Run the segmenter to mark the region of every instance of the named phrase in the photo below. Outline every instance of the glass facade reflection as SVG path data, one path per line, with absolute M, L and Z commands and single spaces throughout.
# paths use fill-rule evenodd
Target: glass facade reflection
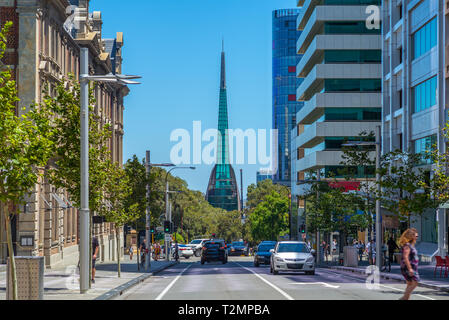
M 297 102 L 296 95 L 296 89 L 303 80 L 296 77 L 296 67 L 303 55 L 296 55 L 296 43 L 302 31 L 296 31 L 296 22 L 300 9 L 273 10 L 273 119 L 273 129 L 278 129 L 278 171 L 273 177 L 274 182 L 286 185 L 290 185 L 291 165 L 291 145 L 291 131 L 296 125 L 296 113 L 303 107 L 303 102 Z

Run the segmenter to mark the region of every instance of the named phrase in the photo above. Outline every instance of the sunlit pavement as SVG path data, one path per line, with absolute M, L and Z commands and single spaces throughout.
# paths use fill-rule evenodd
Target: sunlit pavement
M 379 285 L 367 283 L 367 278 L 363 275 L 354 275 L 323 268 L 317 269 L 314 276 L 301 273 L 281 273 L 277 275 L 270 274 L 268 266 L 253 267 L 253 257 L 229 257 L 229 262 L 223 265 L 220 261 L 201 265 L 198 258 L 192 258 L 188 260 L 181 259 L 181 263 L 167 269 L 126 292 L 116 299 L 129 300 L 397 300 L 401 297 L 404 290 L 405 284 L 392 280 L 380 280 Z M 412 296 L 411 300 L 449 300 L 449 294 L 441 291 L 418 287 Z

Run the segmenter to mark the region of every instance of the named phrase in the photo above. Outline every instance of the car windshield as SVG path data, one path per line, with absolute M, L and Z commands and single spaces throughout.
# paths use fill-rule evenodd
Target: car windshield
M 232 245 L 235 246 L 244 246 L 244 243 L 242 242 L 233 242 Z
M 274 249 L 275 246 L 273 245 L 261 245 L 260 247 L 259 245 L 258 251 L 261 252 L 269 252 L 270 249 Z
M 207 248 L 218 248 L 220 247 L 220 243 L 206 243 L 205 246 Z
M 282 253 L 283 252 L 294 252 L 305 253 L 309 253 L 309 249 L 307 247 L 304 243 L 282 243 L 284 244 L 279 244 L 277 251 L 278 252 Z
M 191 241 L 191 244 L 197 244 L 201 243 L 201 240 L 195 240 Z

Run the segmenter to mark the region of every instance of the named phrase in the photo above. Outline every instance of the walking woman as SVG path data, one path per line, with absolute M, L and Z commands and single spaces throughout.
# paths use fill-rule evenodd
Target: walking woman
M 412 292 L 417 287 L 420 280 L 418 272 L 418 264 L 419 260 L 418 253 L 415 247 L 416 242 L 418 238 L 418 232 L 414 227 L 405 231 L 400 238 L 399 242 L 401 249 L 402 256 L 401 261 L 401 272 L 407 282 L 407 286 L 404 293 L 403 297 L 400 298 L 400 300 L 409 300 Z

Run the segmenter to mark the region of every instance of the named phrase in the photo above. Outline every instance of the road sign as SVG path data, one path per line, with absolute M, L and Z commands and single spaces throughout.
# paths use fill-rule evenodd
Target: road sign
M 161 232 L 165 229 L 161 226 L 157 226 L 159 227 L 156 227 L 156 230 L 160 232 Z

